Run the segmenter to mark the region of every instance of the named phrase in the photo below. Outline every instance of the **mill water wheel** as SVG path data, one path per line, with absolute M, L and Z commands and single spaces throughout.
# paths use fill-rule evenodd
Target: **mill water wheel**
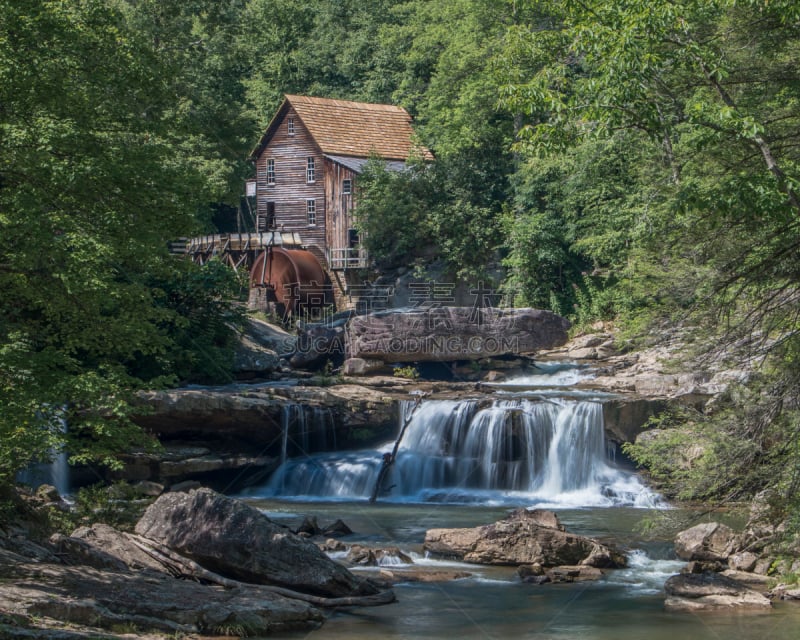
M 292 318 L 313 316 L 332 303 L 332 297 L 330 280 L 317 259 L 310 251 L 303 249 L 285 249 L 281 247 L 268 247 L 256 258 L 250 271 L 250 288 L 261 287 L 266 289 L 268 303 L 278 316 L 286 320 Z

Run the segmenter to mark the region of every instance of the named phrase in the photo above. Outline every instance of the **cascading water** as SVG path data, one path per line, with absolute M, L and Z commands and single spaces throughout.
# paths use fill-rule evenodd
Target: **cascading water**
M 383 484 L 380 500 L 544 504 L 580 506 L 625 504 L 651 507 L 654 497 L 633 474 L 617 468 L 607 456 L 601 404 L 597 402 L 554 399 L 539 401 L 524 399 L 489 401 L 424 401 L 415 412 L 402 439 L 396 460 Z M 299 499 L 364 499 L 370 496 L 381 467 L 383 454 L 391 450 L 393 443 L 388 443 L 379 449 L 345 453 L 328 453 L 289 459 L 275 472 L 266 489 L 267 495 Z M 400 415 L 410 410 L 411 403 L 407 403 Z
M 317 406 L 309 406 L 293 403 L 283 405 L 281 415 L 281 464 L 286 463 L 290 455 L 303 456 L 318 451 L 336 450 L 336 439 L 335 426 L 329 409 Z
M 58 491 L 59 495 L 64 496 L 70 492 L 70 467 L 68 461 L 68 454 L 63 448 L 57 451 L 53 451 L 51 461 L 32 465 L 17 474 L 17 481 L 35 488 L 44 484 L 52 485 Z M 52 423 L 55 429 L 63 433 L 67 432 L 67 421 L 60 417 L 54 417 Z

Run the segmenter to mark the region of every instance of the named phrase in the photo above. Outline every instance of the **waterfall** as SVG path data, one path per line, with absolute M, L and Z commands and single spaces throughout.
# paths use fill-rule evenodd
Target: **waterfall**
M 51 461 L 34 464 L 17 474 L 16 481 L 34 488 L 46 484 L 53 485 L 62 497 L 70 493 L 70 469 L 68 461 L 68 453 L 63 448 L 51 451 Z M 68 428 L 66 421 L 63 417 L 51 418 L 54 431 L 57 430 L 65 434 Z
M 291 456 L 304 456 L 314 452 L 336 450 L 336 442 L 335 424 L 330 409 L 324 407 L 303 405 L 294 403 L 290 403 L 283 406 L 281 412 L 281 464 L 285 463 Z
M 418 408 L 406 430 L 395 462 L 383 486 L 382 500 L 464 502 L 509 502 L 582 506 L 619 504 L 644 505 L 653 497 L 634 474 L 616 467 L 605 439 L 602 406 L 599 402 L 552 399 L 545 400 L 509 399 L 490 402 L 445 400 L 425 401 Z M 382 453 L 391 450 L 393 443 L 389 442 L 375 450 L 307 455 L 287 459 L 275 473 L 266 488 L 266 495 L 306 499 L 361 499 L 369 496 L 379 473 Z M 412 406 L 410 402 L 401 407 L 400 416 L 405 416 Z
M 68 455 L 66 451 L 60 450 L 55 456 L 50 465 L 50 475 L 51 483 L 57 490 L 60 496 L 66 496 L 70 491 L 70 468 L 68 462 Z

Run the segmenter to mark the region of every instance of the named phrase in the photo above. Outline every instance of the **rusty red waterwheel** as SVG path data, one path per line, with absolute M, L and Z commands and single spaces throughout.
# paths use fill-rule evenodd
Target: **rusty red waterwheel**
M 250 271 L 250 287 L 267 287 L 267 300 L 273 307 L 276 314 L 283 318 L 311 316 L 332 303 L 330 280 L 314 255 L 310 251 L 302 249 L 286 249 L 279 247 L 269 247 L 257 257 Z

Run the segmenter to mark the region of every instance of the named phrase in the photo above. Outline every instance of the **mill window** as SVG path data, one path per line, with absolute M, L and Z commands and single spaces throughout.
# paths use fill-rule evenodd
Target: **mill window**
M 307 160 L 307 183 L 315 183 L 315 158 L 309 157 Z
M 307 222 L 309 226 L 316 226 L 316 203 L 315 199 L 306 199 L 307 217 Z

